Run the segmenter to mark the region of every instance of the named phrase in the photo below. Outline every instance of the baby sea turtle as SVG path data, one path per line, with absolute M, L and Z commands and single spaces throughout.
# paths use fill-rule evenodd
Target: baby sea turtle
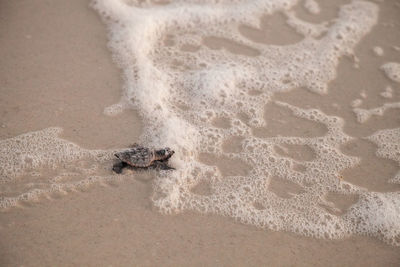
M 121 173 L 123 168 L 129 166 L 136 168 L 158 167 L 165 170 L 174 168 L 167 165 L 168 160 L 174 153 L 174 151 L 167 147 L 162 149 L 156 150 L 141 146 L 135 143 L 130 149 L 116 153 L 115 156 L 120 160 L 113 165 L 113 171 L 117 173 Z

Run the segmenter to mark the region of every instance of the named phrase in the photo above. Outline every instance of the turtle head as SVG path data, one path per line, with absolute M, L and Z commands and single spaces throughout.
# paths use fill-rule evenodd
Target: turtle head
M 158 150 L 155 151 L 156 156 L 158 159 L 159 160 L 168 160 L 175 152 L 171 149 L 168 147 Z

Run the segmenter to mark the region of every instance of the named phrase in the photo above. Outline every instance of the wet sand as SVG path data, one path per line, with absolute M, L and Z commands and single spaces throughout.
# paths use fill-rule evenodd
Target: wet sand
M 311 266 L 397 266 L 400 260 L 398 248 L 390 247 L 375 239 L 358 237 L 337 241 L 330 241 L 301 237 L 290 233 L 267 231 L 238 223 L 228 218 L 190 213 L 175 215 L 163 215 L 152 208 L 149 196 L 151 189 L 150 181 L 146 182 L 146 177 L 136 177 L 113 186 L 94 186 L 87 192 L 80 192 L 63 196 L 59 199 L 48 201 L 28 207 L 16 209 L 1 215 L 1 266 L 52 266 L 56 265 L 121 266 L 143 265 L 148 266 L 197 266 L 213 265 L 222 266 Z
M 18 207 L 0 213 L 0 265 L 8 266 L 101 265 L 237 265 L 304 266 L 308 265 L 347 266 L 397 266 L 400 262 L 400 248 L 389 246 L 376 239 L 356 236 L 342 240 L 329 241 L 303 237 L 291 233 L 267 231 L 236 222 L 232 219 L 186 212 L 178 215 L 162 215 L 151 205 L 152 177 L 151 173 L 138 173 L 120 181 L 92 186 L 85 190 L 62 195 L 53 195 L 34 203 L 22 203 Z M 141 132 L 141 121 L 135 111 L 129 110 L 113 118 L 103 115 L 103 108 L 119 101 L 122 83 L 119 70 L 114 65 L 106 45 L 106 29 L 95 12 L 89 8 L 87 1 L 37 1 L 33 2 L 17 1 L 0 1 L 0 53 L 2 60 L 0 67 L 0 110 L 1 118 L 0 138 L 4 139 L 30 131 L 56 126 L 64 128 L 63 138 L 90 149 L 101 148 L 105 149 L 123 147 L 137 140 Z M 384 174 L 386 180 L 396 168 L 395 162 L 374 156 L 375 147 L 367 142 L 347 147 L 350 154 L 364 154 L 370 151 L 365 160 L 365 167 L 378 160 L 388 164 L 373 176 Z M 372 133 L 369 127 L 398 127 L 396 110 L 383 115 L 384 124 L 372 121 L 360 127 L 346 128 L 353 136 L 365 136 Z M 325 105 L 319 107 L 326 112 L 355 120 L 348 105 L 353 96 L 334 95 L 335 102 L 348 108 Z M 311 94 L 300 101 L 296 105 L 315 105 L 322 100 Z M 380 191 L 395 190 L 384 181 L 376 185 L 371 185 L 372 189 Z M 290 98 L 297 99 L 295 91 L 275 97 L 290 103 Z M 344 60 L 339 67 L 339 76 L 352 66 L 352 62 Z M 355 179 L 364 173 L 356 173 L 360 168 L 344 175 L 344 179 Z M 345 87 L 340 80 L 334 80 L 340 89 Z M 379 78 L 384 85 L 388 82 L 383 75 Z M 380 104 L 372 101 L 368 106 L 374 107 Z M 399 100 L 399 93 L 392 100 Z M 393 52 L 393 57 L 398 57 L 398 53 Z M 376 43 L 367 38 L 366 42 Z M 313 128 L 313 131 L 325 130 Z
M 34 131 L 58 125 L 64 129 L 63 137 L 87 148 L 105 148 L 120 147 L 136 139 L 140 134 L 141 123 L 136 113 L 130 110 L 117 117 L 104 116 L 103 112 L 104 108 L 119 101 L 122 85 L 119 71 L 113 63 L 107 45 L 105 27 L 96 14 L 89 6 L 89 1 L 73 1 L 69 3 L 61 1 L 41 1 L 29 3 L 22 1 L 1 1 L 1 47 L 0 52 L 2 59 L 0 75 L 1 91 L 1 127 L 0 138 L 5 139 L 30 131 Z

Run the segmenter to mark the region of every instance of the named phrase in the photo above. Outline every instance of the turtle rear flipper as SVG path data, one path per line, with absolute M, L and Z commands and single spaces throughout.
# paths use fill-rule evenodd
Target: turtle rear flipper
M 119 174 L 122 173 L 123 168 L 125 168 L 128 164 L 124 162 L 120 161 L 121 162 L 118 162 L 114 164 L 112 169 L 115 173 Z

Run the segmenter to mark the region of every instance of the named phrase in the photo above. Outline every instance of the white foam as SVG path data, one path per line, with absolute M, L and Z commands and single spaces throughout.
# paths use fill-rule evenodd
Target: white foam
M 104 109 L 104 114 L 110 116 L 114 116 L 119 114 L 123 112 L 127 107 L 122 103 L 119 103 L 112 105 Z
M 381 157 L 388 158 L 398 162 L 400 167 L 400 128 L 395 128 L 397 129 L 393 129 L 381 130 L 367 138 L 372 141 L 378 145 L 377 155 Z M 395 183 L 400 183 L 400 171 L 389 181 Z
M 360 99 L 356 99 L 351 102 L 351 107 L 356 108 L 354 107 L 358 107 L 362 104 L 362 100 Z
M 373 49 L 374 53 L 378 56 L 383 56 L 384 52 L 383 48 L 379 47 L 380 46 L 375 46 Z
M 45 129 L 40 131 L 26 133 L 9 139 L 0 140 L 0 191 L 2 195 L 0 198 L 0 209 L 16 206 L 21 201 L 35 201 L 40 197 L 48 193 L 57 192 L 61 192 L 77 190 L 97 181 L 109 179 L 107 176 L 99 176 L 98 172 L 102 162 L 109 160 L 112 156 L 112 151 L 92 150 L 84 149 L 73 143 L 58 137 L 63 129 L 54 127 Z M 62 181 L 55 177 L 43 177 L 42 171 L 49 173 L 56 172 L 65 177 Z M 87 167 L 80 164 L 87 161 L 92 161 L 94 165 Z M 73 175 L 68 169 L 72 169 L 79 172 Z M 68 178 L 71 176 L 76 176 L 71 179 Z
M 393 91 L 392 87 L 388 86 L 387 86 L 384 91 L 380 93 L 381 96 L 385 98 L 392 98 L 393 96 Z
M 366 91 L 364 90 L 362 90 L 360 94 L 360 96 L 364 99 L 368 98 L 367 97 Z
M 395 62 L 388 62 L 390 63 L 385 63 L 385 64 L 381 66 L 381 68 L 384 72 L 388 78 L 395 82 L 400 83 L 400 64 Z
M 392 103 L 386 103 L 379 107 L 371 109 L 365 109 L 359 108 L 357 107 L 353 108 L 353 112 L 356 114 L 357 120 L 360 123 L 365 123 L 372 116 L 382 116 L 386 110 L 394 108 L 400 108 L 400 102 L 394 102 Z
M 361 234 L 365 234 L 381 238 L 391 245 L 398 246 L 400 245 L 400 192 L 386 193 L 369 192 L 360 196 L 360 200 L 350 209 L 349 213 L 345 215 L 345 219 L 351 222 L 352 224 L 353 231 Z
M 2 167 L 0 170 L 0 176 L 5 180 L 9 180 L 25 171 L 26 169 L 30 168 L 34 169 L 46 164 L 52 167 L 61 162 L 67 162 L 73 159 L 78 159 L 87 155 L 87 151 L 81 149 L 73 143 L 61 141 L 57 136 L 63 130 L 60 128 L 49 128 L 42 131 L 28 133 L 12 138 L 0 141 L 0 162 L 2 163 Z
M 91 3 L 105 20 L 109 29 L 109 46 L 117 63 L 123 70 L 125 80 L 121 101 L 103 111 L 112 116 L 128 108 L 135 108 L 142 114 L 145 129 L 141 141 L 148 145 L 173 147 L 176 152 L 170 163 L 177 168 L 172 172 L 161 171 L 154 181 L 153 204 L 166 214 L 190 210 L 214 213 L 232 217 L 242 222 L 270 229 L 292 231 L 303 235 L 325 238 L 341 238 L 356 233 L 374 235 L 391 244 L 398 245 L 399 197 L 397 193 L 374 193 L 340 179 L 340 172 L 356 165 L 361 159 L 343 154 L 339 148 L 353 138 L 343 132 L 344 121 L 340 118 L 328 115 L 316 109 L 304 109 L 282 102 L 274 101 L 278 107 L 290 110 L 294 116 L 326 127 L 327 132 L 316 137 L 277 136 L 265 138 L 257 137 L 254 133 L 255 127 L 269 127 L 264 118 L 264 105 L 273 100 L 274 93 L 286 91 L 296 87 L 304 87 L 318 94 L 327 93 L 327 84 L 336 77 L 336 68 L 343 55 L 354 55 L 353 49 L 377 22 L 378 9 L 375 4 L 363 1 L 354 1 L 341 7 L 337 18 L 331 23 L 315 24 L 304 21 L 289 10 L 299 2 L 295 0 L 244 1 L 234 0 L 211 1 L 201 0 L 177 1 L 161 6 L 146 1 L 96 0 Z M 103 162 L 109 160 L 112 151 L 87 150 L 58 137 L 60 129 L 52 128 L 0 141 L 0 161 L 5 167 L 1 171 L 2 183 L 6 184 L 29 173 L 36 179 L 44 178 L 30 169 L 67 167 L 52 177 L 45 185 L 10 197 L 2 197 L 0 207 L 12 206 L 23 200 L 33 200 L 53 190 L 60 192 L 74 190 L 105 179 L 111 175 L 98 175 Z M 277 12 L 286 13 L 288 25 L 305 37 L 295 44 L 277 46 L 253 42 L 238 32 L 239 25 L 258 27 L 261 16 Z M 243 162 L 249 169 L 247 174 L 225 176 L 214 163 L 207 165 L 199 159 L 202 152 Z M 326 210 L 323 206 L 333 206 L 325 198 L 330 192 L 360 195 L 360 200 L 341 216 Z M 233 53 L 228 49 L 212 50 L 204 44 L 209 36 L 221 38 L 230 44 L 234 42 L 242 47 L 241 52 L 249 56 Z M 276 147 L 292 146 L 308 147 L 312 156 L 309 160 L 297 159 L 278 153 Z M 272 190 L 270 185 L 275 182 L 289 182 L 297 186 L 301 192 L 289 194 L 289 198 L 282 198 Z M 227 152 L 223 149 L 223 143 L 239 135 L 241 151 Z M 210 193 L 200 194 L 193 190 L 201 182 L 210 186 Z M 311 13 L 319 13 L 318 3 L 306 0 L 305 5 Z M 390 106 L 384 106 L 382 111 L 356 110 L 365 117 L 381 113 Z M 215 119 L 229 119 L 228 127 L 216 127 Z M 95 165 L 75 167 L 75 163 L 84 160 Z M 184 45 L 195 47 L 194 51 L 182 51 Z M 167 37 L 172 40 L 167 46 L 164 41 Z
M 320 24 L 315 24 L 304 21 L 296 17 L 296 15 L 294 11 L 288 11 L 285 13 L 288 17 L 287 24 L 291 26 L 299 33 L 305 36 L 314 37 L 318 37 L 325 33 L 328 29 L 328 26 L 329 22 L 324 22 Z
M 358 62 L 352 50 L 377 22 L 378 9 L 375 4 L 363 1 L 353 1 L 349 4 L 341 6 L 338 17 L 332 24 L 313 24 L 302 20 L 289 10 L 299 2 L 295 0 L 255 1 L 201 1 L 178 1 L 162 6 L 140 1 L 99 0 L 91 2 L 103 17 L 109 28 L 110 47 L 117 63 L 124 70 L 125 82 L 123 100 L 142 114 L 145 124 L 144 143 L 160 146 L 168 145 L 178 151 L 171 160 L 177 171 L 161 172 L 154 182 L 153 203 L 164 213 L 180 212 L 188 209 L 225 215 L 245 223 L 276 230 L 287 230 L 313 237 L 339 238 L 356 233 L 375 235 L 391 244 L 398 245 L 396 239 L 399 213 L 397 209 L 399 198 L 397 194 L 376 194 L 340 179 L 340 172 L 357 164 L 360 159 L 342 154 L 340 146 L 352 139 L 343 132 L 343 120 L 314 109 L 303 109 L 281 102 L 275 102 L 278 106 L 291 110 L 296 117 L 323 124 L 329 131 L 320 137 L 256 137 L 253 133 L 254 127 L 267 126 L 263 116 L 265 103 L 272 101 L 274 93 L 289 90 L 296 87 L 303 87 L 320 94 L 327 93 L 327 84 L 336 77 L 336 68 L 342 55 L 350 55 Z M 286 13 L 288 25 L 304 36 L 303 40 L 291 45 L 267 45 L 251 41 L 239 33 L 237 27 L 242 24 L 258 28 L 260 16 L 276 12 Z M 199 159 L 199 153 L 210 153 L 217 157 L 223 157 L 244 162 L 250 169 L 248 174 L 224 177 L 217 167 L 204 164 Z M 322 207 L 331 205 L 324 197 L 330 192 L 360 195 L 362 199 L 342 216 L 330 213 Z M 274 146 L 296 145 L 310 147 L 315 157 L 307 162 L 277 154 Z M 230 40 L 246 48 L 241 51 L 249 56 L 235 54 L 226 49 L 211 49 L 204 45 L 206 39 L 211 36 Z M 268 187 L 272 181 L 291 181 L 304 191 L 287 199 L 279 197 Z M 241 136 L 238 146 L 243 150 L 233 153 L 224 151 L 222 144 L 234 136 Z M 210 192 L 203 195 L 192 190 L 200 183 L 209 184 Z M 314 14 L 320 11 L 315 1 L 306 1 L 307 9 Z M 213 121 L 229 117 L 229 127 L 216 127 Z M 383 111 L 367 111 L 356 108 L 360 103 L 354 103 L 355 112 L 368 113 L 361 119 Z M 194 48 L 189 51 L 182 49 L 186 44 Z M 385 213 L 388 217 L 375 219 Z M 355 221 L 361 217 L 362 226 Z M 296 166 L 304 166 L 300 172 Z M 249 93 L 256 90 L 257 94 Z
M 312 0 L 307 0 L 304 2 L 304 6 L 310 13 L 314 14 L 318 14 L 320 13 L 320 9 L 319 5 L 316 1 Z

